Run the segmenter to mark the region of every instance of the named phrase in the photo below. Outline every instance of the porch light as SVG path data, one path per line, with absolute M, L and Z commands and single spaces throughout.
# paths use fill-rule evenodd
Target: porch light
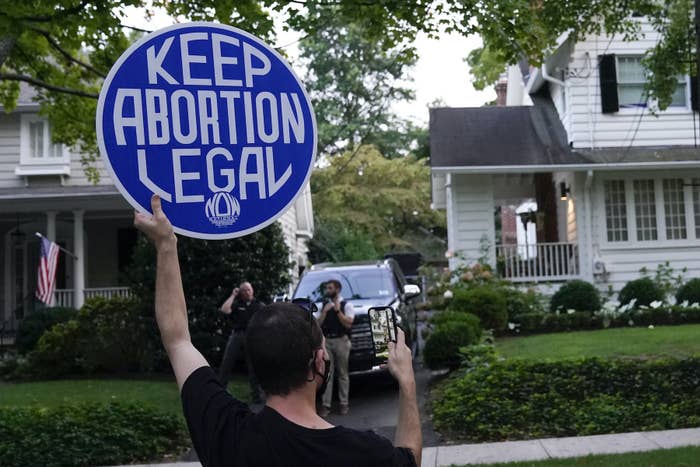
M 570 195 L 570 188 L 566 186 L 566 182 L 560 182 L 560 199 L 561 201 L 565 201 L 567 200 L 569 195 Z

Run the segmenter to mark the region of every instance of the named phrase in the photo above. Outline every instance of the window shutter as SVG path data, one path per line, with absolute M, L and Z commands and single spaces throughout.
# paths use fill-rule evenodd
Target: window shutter
M 695 76 L 691 76 L 690 80 L 691 88 L 691 108 L 695 111 L 700 111 L 700 108 L 698 100 L 698 78 Z
M 600 89 L 602 108 L 602 113 L 613 113 L 619 111 L 619 106 L 617 84 L 616 61 L 614 54 L 599 55 L 599 65 Z

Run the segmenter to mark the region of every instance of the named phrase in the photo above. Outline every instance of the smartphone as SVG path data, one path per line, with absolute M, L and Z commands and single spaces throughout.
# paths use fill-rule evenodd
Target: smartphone
M 385 363 L 388 359 L 388 342 L 397 342 L 397 325 L 394 310 L 390 307 L 372 307 L 368 311 L 374 348 L 375 358 L 378 363 Z

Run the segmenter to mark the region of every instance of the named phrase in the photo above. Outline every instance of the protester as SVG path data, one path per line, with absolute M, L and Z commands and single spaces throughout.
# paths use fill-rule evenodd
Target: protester
M 326 348 L 330 356 L 331 368 L 329 383 L 322 396 L 322 407 L 319 413 L 322 417 L 328 416 L 331 410 L 334 382 L 334 376 L 337 372 L 338 386 L 338 392 L 340 405 L 339 414 L 346 415 L 349 411 L 349 386 L 348 361 L 351 348 L 350 332 L 355 314 L 352 304 L 344 300 L 340 293 L 342 288 L 341 281 L 332 278 L 324 284 L 326 299 L 318 319 L 319 324 L 326 339 Z
M 262 306 L 255 298 L 253 286 L 245 280 L 238 288 L 234 288 L 232 293 L 222 305 L 220 311 L 232 317 L 233 330 L 228 340 L 219 371 L 219 379 L 226 388 L 232 376 L 232 371 L 237 361 L 242 357 L 246 359 L 245 337 L 246 329 L 251 318 Z M 254 372 L 248 367 L 248 374 L 253 404 L 262 403 L 262 397 L 261 390 Z
M 183 408 L 194 446 L 204 466 L 264 467 L 269 466 L 339 467 L 372 466 L 420 466 L 422 442 L 411 353 L 406 345 L 404 333 L 399 330 L 397 343 L 390 343 L 388 370 L 397 379 L 399 387 L 399 414 L 394 446 L 387 440 L 371 432 L 360 432 L 339 426 L 335 427 L 317 415 L 315 405 L 316 392 L 322 388 L 330 370 L 325 344 L 320 328 L 307 311 L 294 304 L 278 303 L 264 307 L 264 312 L 255 314 L 249 323 L 247 340 L 250 360 L 263 388 L 268 395 L 266 405 L 260 413 L 254 415 L 245 404 L 237 400 L 226 391 L 202 355 L 192 344 L 188 329 L 187 312 L 177 254 L 176 239 L 171 225 L 162 210 L 159 197 L 152 197 L 153 216 L 136 213 L 135 226 L 145 233 L 157 247 L 157 263 L 155 313 L 162 340 L 173 368 L 183 401 Z

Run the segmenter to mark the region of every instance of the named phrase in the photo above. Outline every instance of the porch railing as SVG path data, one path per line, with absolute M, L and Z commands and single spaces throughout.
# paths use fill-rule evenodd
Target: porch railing
M 569 280 L 580 277 L 579 251 L 577 243 L 557 242 L 559 243 L 550 243 L 499 245 L 496 249 L 497 259 L 497 269 L 503 278 L 516 282 Z
M 132 294 L 128 287 L 103 287 L 101 288 L 88 288 L 84 289 L 84 296 L 86 300 L 95 297 L 102 297 L 109 299 L 116 297 L 128 297 Z M 72 307 L 74 302 L 74 289 L 57 289 L 55 292 L 55 306 L 68 307 Z

